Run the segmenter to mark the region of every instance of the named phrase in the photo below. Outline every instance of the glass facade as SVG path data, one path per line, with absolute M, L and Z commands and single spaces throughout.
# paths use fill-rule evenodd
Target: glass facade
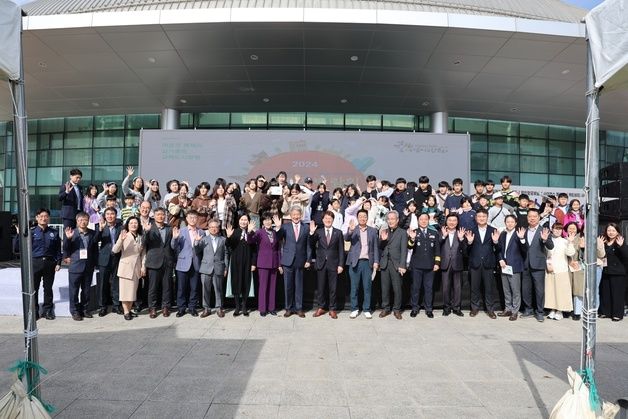
M 79 167 L 83 173 L 83 185 L 94 183 L 98 185 L 111 180 L 119 182 L 124 178 L 126 165 L 138 166 L 139 129 L 157 129 L 160 125 L 160 116 L 156 114 L 116 115 L 41 119 L 28 121 L 28 162 L 32 212 L 41 206 L 51 208 L 55 219 L 58 212 L 57 188 L 67 179 L 70 168 Z M 449 132 L 471 134 L 471 179 L 491 179 L 497 182 L 501 176 L 508 174 L 513 178 L 513 183 L 531 186 L 582 187 L 584 182 L 585 128 L 530 123 L 449 117 Z M 272 129 L 347 130 L 430 132 L 430 116 L 402 115 L 285 112 L 254 113 L 184 113 L 180 115 L 181 129 Z M 0 123 L 0 201 L 4 210 L 16 212 L 15 166 L 11 123 Z M 600 134 L 600 166 L 628 160 L 628 133 L 603 130 Z

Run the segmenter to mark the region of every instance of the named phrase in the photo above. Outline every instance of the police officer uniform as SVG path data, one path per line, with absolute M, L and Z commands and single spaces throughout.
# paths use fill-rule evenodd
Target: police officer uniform
M 42 316 L 50 320 L 55 318 L 53 307 L 53 285 L 56 266 L 60 265 L 62 260 L 61 245 L 61 241 L 58 230 L 49 226 L 43 229 L 38 225 L 31 229 L 34 288 L 35 292 L 35 299 L 37 310 L 37 319 L 40 315 L 38 297 L 38 292 L 40 284 L 43 278 L 44 298 Z
M 419 298 L 419 294 L 422 287 L 424 291 L 424 306 L 428 317 L 433 318 L 433 297 L 434 265 L 440 265 L 440 243 L 438 233 L 432 229 L 418 227 L 415 240 L 410 239 L 407 247 L 413 251 L 411 258 L 409 267 L 412 273 L 411 303 L 412 307 L 411 317 L 415 317 L 420 312 Z

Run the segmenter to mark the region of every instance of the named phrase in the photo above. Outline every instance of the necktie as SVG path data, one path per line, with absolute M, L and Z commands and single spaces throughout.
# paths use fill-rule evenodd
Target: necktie
M 298 241 L 298 237 L 299 233 L 298 224 L 293 224 L 295 239 L 295 241 Z
M 115 227 L 110 227 L 110 230 L 111 242 L 114 243 L 116 242 Z
M 74 189 L 77 199 L 77 210 L 80 211 L 82 210 L 82 202 L 81 202 L 79 190 L 77 185 L 74 185 Z
M 326 229 L 326 234 L 327 244 L 329 245 L 331 240 L 331 236 L 330 231 L 329 229 Z

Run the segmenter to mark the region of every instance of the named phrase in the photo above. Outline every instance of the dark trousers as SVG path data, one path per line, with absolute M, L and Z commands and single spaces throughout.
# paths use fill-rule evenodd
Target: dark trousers
M 544 315 L 544 294 L 545 270 L 532 270 L 528 268 L 522 272 L 522 299 L 525 313 L 530 313 L 535 311 L 537 315 Z M 533 306 L 533 291 L 536 299 L 536 311 Z
M 183 311 L 187 308 L 190 310 L 195 310 L 197 305 L 197 287 L 199 280 L 199 274 L 193 266 L 193 264 L 187 272 L 177 270 L 176 272 L 178 284 L 177 291 L 177 305 L 179 311 Z
M 610 317 L 622 319 L 624 315 L 624 298 L 626 277 L 623 275 L 613 275 L 603 274 L 600 286 L 600 304 L 599 313 Z
M 444 311 L 461 310 L 461 295 L 462 271 L 456 271 L 449 267 L 448 269 L 441 271 L 443 299 Z
M 317 299 L 319 308 L 325 309 L 336 310 L 337 308 L 336 294 L 338 273 L 337 272 L 337 266 L 331 267 L 327 266 L 317 271 Z M 329 300 L 327 297 L 326 289 L 327 285 L 329 289 Z
M 231 283 L 232 293 L 234 297 L 236 310 L 247 310 L 247 302 L 250 290 L 251 282 L 251 277 L 252 275 L 250 269 L 244 269 L 244 273 L 239 271 L 243 270 L 239 267 L 231 266 Z
M 53 287 L 56 263 L 54 259 L 47 257 L 45 258 L 33 258 L 33 273 L 35 297 L 35 306 L 39 313 L 38 293 L 40 285 L 43 279 L 44 300 L 43 303 L 43 313 L 46 313 L 53 309 Z
M 136 298 L 134 304 L 135 309 L 139 311 L 144 307 L 148 307 L 148 302 L 149 284 L 148 277 L 140 277 L 138 280 L 138 287 L 136 293 Z
M 390 298 L 390 288 L 392 284 L 394 296 L 394 302 L 392 308 L 395 311 L 401 311 L 402 299 L 402 279 L 400 274 L 391 264 L 381 271 L 382 306 L 382 310 L 391 311 Z
M 482 305 L 482 286 L 484 289 L 484 300 L 486 308 L 488 312 L 494 312 L 494 294 L 495 288 L 493 270 L 492 268 L 479 267 L 481 268 L 469 268 L 471 287 L 471 310 L 480 310 Z
M 277 269 L 275 268 L 272 269 L 258 268 L 259 281 L 258 304 L 258 309 L 260 313 L 264 313 L 275 310 Z
M 89 305 L 90 289 L 94 270 L 90 269 L 80 273 L 69 273 L 69 296 L 70 312 L 72 315 L 77 314 L 84 314 L 86 310 L 88 310 Z
M 158 295 L 161 291 L 161 299 L 162 307 L 165 308 L 170 307 L 171 295 L 171 285 L 172 267 L 170 264 L 164 263 L 160 269 L 147 269 L 148 281 L 148 307 L 156 310 L 158 302 Z
M 433 298 L 433 291 L 434 273 L 433 269 L 422 269 L 414 268 L 412 271 L 412 277 L 411 300 L 412 310 L 419 310 L 420 307 L 419 302 L 419 295 L 422 287 L 424 291 L 423 298 L 425 310 L 428 312 L 432 312 Z
M 372 271 L 368 259 L 360 259 L 355 267 L 349 267 L 349 274 L 351 281 L 351 310 L 355 311 L 359 309 L 359 300 L 358 296 L 359 294 L 360 284 L 362 285 L 364 298 L 363 299 L 363 311 L 370 311 L 371 307 L 371 283 Z
M 119 280 L 116 274 L 118 265 L 118 258 L 111 257 L 107 266 L 99 266 L 99 274 L 97 279 L 98 305 L 101 310 L 110 304 L 115 308 L 113 309 L 120 307 L 119 296 Z
M 283 266 L 283 270 L 285 295 L 285 310 L 294 312 L 303 310 L 303 274 L 304 268 L 291 266 Z

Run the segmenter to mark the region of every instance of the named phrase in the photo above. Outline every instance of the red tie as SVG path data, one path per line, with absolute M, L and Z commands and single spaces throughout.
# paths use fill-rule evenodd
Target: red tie
M 293 222 L 294 233 L 295 237 L 295 241 L 298 241 L 298 235 L 299 231 L 298 228 L 298 224 L 294 224 Z

